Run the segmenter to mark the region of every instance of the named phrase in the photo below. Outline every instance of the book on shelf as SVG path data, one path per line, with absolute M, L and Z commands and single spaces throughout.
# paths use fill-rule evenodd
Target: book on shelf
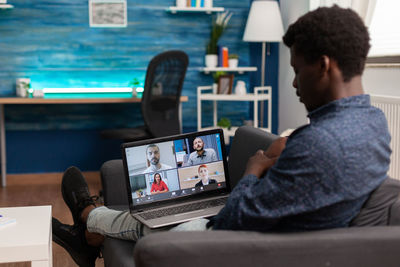
M 228 47 L 223 46 L 219 46 L 218 52 L 219 50 L 218 57 L 218 66 L 221 67 L 229 67 L 229 62 L 228 64 L 229 56 Z

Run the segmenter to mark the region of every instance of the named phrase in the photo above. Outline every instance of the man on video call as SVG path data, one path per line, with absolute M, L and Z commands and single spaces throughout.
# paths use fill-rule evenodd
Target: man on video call
M 146 156 L 150 166 L 142 172 L 145 173 L 147 173 L 154 172 L 162 170 L 171 169 L 172 167 L 166 164 L 160 163 L 160 150 L 158 146 L 154 144 L 150 144 L 146 149 Z
M 204 148 L 204 141 L 199 137 L 198 137 L 194 139 L 193 144 L 193 148 L 195 151 L 190 154 L 187 162 L 184 166 L 190 166 L 207 163 L 211 162 L 218 161 L 218 158 L 214 149 L 210 148 Z
M 258 151 L 248 162 L 244 176 L 232 191 L 224 208 L 212 220 L 200 219 L 178 225 L 172 230 L 202 230 L 211 229 L 244 230 L 266 232 L 302 231 L 346 227 L 359 214 L 362 207 L 372 192 L 386 179 L 390 161 L 390 137 L 386 120 L 382 111 L 370 105 L 370 96 L 364 94 L 361 79 L 367 55 L 370 47 L 368 31 L 361 19 L 354 11 L 336 6 L 329 8 L 320 8 L 304 15 L 289 27 L 283 38 L 284 44 L 290 48 L 291 58 L 290 62 L 295 74 L 293 85 L 300 100 L 306 106 L 310 123 L 296 130 L 287 138 L 279 138 L 265 151 Z M 64 199 L 70 209 L 74 219 L 74 226 L 64 225 L 53 217 L 53 240 L 62 245 L 80 266 L 93 266 L 105 235 L 123 239 L 137 240 L 152 231 L 137 221 L 127 212 L 114 211 L 104 207 L 96 207 L 88 192 L 87 183 L 77 168 L 69 168 L 63 176 L 62 190 Z

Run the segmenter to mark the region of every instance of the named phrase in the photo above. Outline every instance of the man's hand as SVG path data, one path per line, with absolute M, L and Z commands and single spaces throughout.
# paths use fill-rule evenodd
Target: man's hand
M 262 150 L 258 150 L 255 155 L 250 158 L 247 164 L 246 170 L 244 175 L 253 174 L 259 178 L 263 177 L 266 172 L 269 168 L 275 164 L 281 153 L 285 147 L 287 139 L 287 137 L 281 137 L 276 140 L 270 145 L 268 149 L 264 151 Z
M 281 137 L 277 139 L 268 147 L 268 149 L 264 152 L 266 156 L 271 158 L 278 157 L 280 156 L 286 145 L 287 137 Z

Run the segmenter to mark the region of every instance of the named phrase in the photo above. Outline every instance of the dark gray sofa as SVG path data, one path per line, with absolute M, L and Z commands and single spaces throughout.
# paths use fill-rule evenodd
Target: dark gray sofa
M 385 183 L 373 193 L 360 214 L 353 222 L 357 225 L 366 225 L 366 227 L 353 227 L 338 229 L 297 233 L 263 233 L 239 231 L 172 232 L 162 232 L 148 235 L 136 243 L 106 237 L 102 251 L 106 267 L 115 266 L 205 266 L 209 267 L 218 266 L 261 266 L 276 267 L 299 266 L 333 266 L 348 267 L 352 266 L 375 267 L 396 267 L 400 266 L 400 226 L 393 226 L 400 224 L 400 202 L 399 198 L 400 182 L 393 179 L 387 179 Z M 229 163 L 229 171 L 233 185 L 237 183 L 244 171 L 247 160 L 257 149 L 266 149 L 273 140 L 278 137 L 254 128 L 245 126 L 238 129 L 232 144 Z M 118 209 L 127 208 L 127 198 L 125 192 L 125 183 L 121 160 L 113 160 L 102 164 L 101 173 L 105 204 Z

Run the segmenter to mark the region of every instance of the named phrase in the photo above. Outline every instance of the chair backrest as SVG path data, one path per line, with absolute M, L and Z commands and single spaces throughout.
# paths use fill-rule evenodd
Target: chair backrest
M 179 109 L 181 92 L 189 60 L 187 55 L 182 51 L 173 50 L 159 54 L 152 59 L 148 65 L 141 107 L 144 121 L 147 128 L 154 137 L 164 136 L 177 134 L 181 132 L 179 117 Z

